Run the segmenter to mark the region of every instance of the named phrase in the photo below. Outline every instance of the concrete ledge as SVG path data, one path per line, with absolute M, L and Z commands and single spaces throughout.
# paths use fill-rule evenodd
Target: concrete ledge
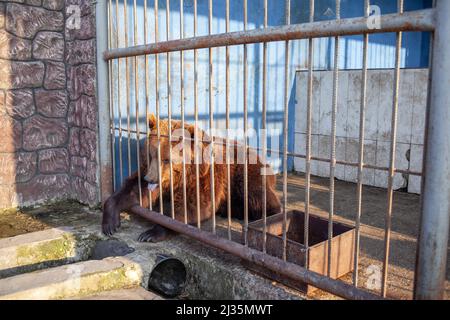
M 123 257 L 116 257 L 93 261 L 87 261 L 34 272 L 7 278 L 0 280 L 0 300 L 37 300 L 60 299 L 87 296 L 105 291 L 117 289 L 132 288 L 139 286 L 142 280 L 142 270 L 138 265 Z
M 88 239 L 77 239 L 70 228 L 56 228 L 17 236 L 0 240 L 0 279 L 2 278 L 36 270 L 79 261 L 88 259 L 93 242 Z
M 163 300 L 163 298 L 153 293 L 148 291 L 141 287 L 137 287 L 139 288 L 127 289 L 115 290 L 103 292 L 98 294 L 95 294 L 90 296 L 82 297 L 81 300 Z

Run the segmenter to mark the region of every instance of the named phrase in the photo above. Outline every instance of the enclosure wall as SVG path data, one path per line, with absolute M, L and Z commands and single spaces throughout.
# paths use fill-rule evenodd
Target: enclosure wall
M 94 204 L 97 200 L 97 123 L 95 33 L 95 8 L 89 0 L 39 0 L 7 1 L 1 0 L 0 6 L 0 121 L 2 128 L 0 135 L 0 207 L 23 206 L 56 199 L 75 199 L 85 203 Z

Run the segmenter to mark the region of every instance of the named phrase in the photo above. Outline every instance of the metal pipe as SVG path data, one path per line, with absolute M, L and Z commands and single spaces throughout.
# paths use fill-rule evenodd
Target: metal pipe
M 111 133 L 111 128 L 109 104 L 109 84 L 108 63 L 102 59 L 102 53 L 108 49 L 108 23 L 107 18 L 108 16 L 107 1 L 100 1 L 96 3 L 96 21 L 97 39 L 96 43 L 97 55 L 97 101 L 99 110 L 98 115 L 99 131 L 97 145 L 99 164 L 97 174 L 98 180 L 100 186 L 99 201 L 104 202 L 111 194 L 113 190 L 112 175 Z
M 128 56 L 125 60 L 125 65 L 126 71 L 125 69 L 126 93 L 126 102 L 127 124 L 127 144 L 128 176 L 131 176 L 132 165 L 131 162 L 132 161 L 131 154 L 131 146 L 130 111 L 130 87 L 129 83 L 130 79 L 129 70 L 129 61 Z M 124 0 L 124 6 L 123 10 L 124 18 L 124 32 L 125 46 L 128 46 L 128 24 L 127 1 L 129 0 Z
M 448 89 L 450 84 L 450 60 L 447 55 L 450 50 L 449 36 L 450 32 L 450 21 L 448 15 L 450 11 L 450 2 L 446 0 L 436 0 L 437 19 L 433 43 L 432 78 L 431 83 L 429 113 L 427 119 L 426 149 L 424 166 L 425 170 L 422 193 L 422 210 L 421 225 L 418 242 L 418 250 L 416 266 L 414 298 L 423 300 L 428 299 L 444 299 L 450 216 L 450 125 L 450 94 Z
M 394 168 L 395 173 L 416 176 L 422 176 L 423 174 L 419 172 L 409 170 Z M 363 163 L 363 169 L 371 169 L 383 171 L 389 171 L 391 168 L 367 164 Z M 351 162 L 343 160 L 336 160 L 336 164 L 352 166 L 357 168 L 359 166 L 359 162 Z M 315 156 L 311 156 L 311 160 L 320 162 L 329 163 L 331 159 L 325 158 Z M 288 157 L 293 157 L 306 159 L 307 155 L 292 152 L 288 152 Z M 214 139 L 213 143 L 209 140 L 200 140 L 198 141 L 207 144 L 212 143 L 224 146 L 226 144 L 215 139 Z M 279 154 L 283 154 L 282 149 L 281 151 L 276 149 L 267 148 L 266 151 L 272 153 Z M 248 150 L 261 151 L 264 149 L 258 147 L 254 147 L 248 146 Z M 195 141 L 195 139 L 186 138 L 187 141 Z M 161 137 L 168 137 L 168 135 L 161 134 Z M 131 130 L 132 134 L 136 131 Z M 117 126 L 114 130 L 118 130 Z M 150 134 L 151 137 L 154 134 Z
M 194 116 L 195 120 L 194 129 L 194 152 L 195 164 L 196 186 L 196 198 L 197 220 L 197 226 L 200 230 L 201 226 L 201 219 L 200 186 L 199 166 L 200 158 L 199 160 L 200 152 L 198 145 L 199 142 L 198 137 L 198 82 L 198 70 L 197 66 L 198 62 L 198 51 L 194 49 Z M 194 38 L 197 34 L 197 0 L 194 0 Z
M 187 182 L 186 171 L 185 145 L 185 136 L 184 132 L 185 128 L 185 114 L 184 91 L 184 52 L 180 50 L 180 103 L 181 121 L 183 130 L 182 141 L 182 168 L 183 190 L 183 197 L 184 219 L 184 223 L 188 224 L 187 203 L 187 195 L 186 186 Z M 184 1 L 180 0 L 180 39 L 184 38 Z
M 398 112 L 399 93 L 400 83 L 400 74 L 402 35 L 402 32 L 397 32 L 396 51 L 395 79 L 394 82 L 394 92 L 391 122 L 391 137 L 390 160 L 388 179 L 387 210 L 385 220 L 384 255 L 381 292 L 383 297 L 386 297 L 387 289 L 390 247 L 390 240 L 392 220 L 393 198 L 393 186 L 395 174 L 395 164 L 397 140 Z M 402 15 L 404 7 L 404 0 L 398 0 L 398 12 Z
M 136 137 L 136 141 L 137 163 L 138 183 L 138 187 L 139 201 L 142 206 L 141 170 L 140 157 L 140 140 L 139 117 L 139 87 L 138 64 L 138 59 L 137 55 L 134 59 L 134 69 L 135 91 L 135 115 Z M 133 12 L 134 34 L 134 44 L 137 45 L 138 41 L 137 15 L 137 7 L 136 0 L 133 0 Z
M 314 39 L 309 37 L 308 60 L 308 74 L 307 97 L 307 114 L 306 118 L 307 124 L 306 147 L 305 168 L 305 206 L 304 236 L 304 243 L 307 253 L 309 249 L 309 225 L 310 203 L 311 175 L 311 163 L 312 157 L 311 153 L 312 145 L 311 141 L 312 139 L 312 111 L 313 103 L 312 99 L 313 93 L 313 89 L 314 47 Z M 309 22 L 314 23 L 315 5 L 315 0 L 310 0 L 310 11 Z M 306 259 L 305 263 L 307 270 L 309 267 L 308 254 L 305 259 Z
M 122 59 L 118 59 L 117 78 L 117 83 L 118 87 L 117 91 L 118 111 L 118 115 L 119 135 L 119 139 L 118 143 L 119 149 L 119 161 L 120 181 L 120 185 L 122 184 L 124 179 L 123 170 L 123 157 L 122 153 L 123 143 L 122 120 L 121 101 L 121 82 L 120 84 L 121 76 L 121 63 Z M 116 32 L 117 49 L 119 46 L 119 24 L 120 26 L 119 17 L 119 0 L 116 0 L 116 11 L 117 33 Z
M 104 51 L 103 59 L 113 59 L 121 57 L 160 53 L 216 47 L 249 44 L 263 42 L 283 41 L 301 39 L 307 39 L 313 37 L 328 37 L 354 35 L 367 33 L 371 34 L 376 33 L 396 32 L 403 31 L 434 31 L 434 25 L 435 9 L 425 9 L 416 11 L 406 12 L 402 14 L 394 14 L 384 15 L 380 17 L 381 28 L 370 29 L 367 18 L 358 17 L 360 18 L 343 19 L 338 22 L 334 20 L 283 26 L 219 34 L 167 41 L 156 44 L 150 44 L 132 47 L 116 49 Z
M 360 121 L 359 128 L 359 156 L 358 160 L 357 195 L 357 212 L 355 224 L 355 247 L 354 260 L 353 283 L 357 287 L 358 285 L 359 256 L 360 246 L 360 230 L 362 210 L 363 169 L 364 167 L 364 151 L 365 129 L 365 115 L 367 95 L 367 83 L 368 55 L 369 35 L 365 33 L 363 43 L 363 65 L 361 87 Z M 370 0 L 365 0 L 365 16 L 369 17 Z
M 248 107 L 247 102 L 248 68 L 247 59 L 248 51 L 247 46 L 248 45 L 244 44 L 243 63 L 243 94 L 244 124 L 244 187 L 244 228 L 243 232 L 244 236 L 244 240 L 246 247 L 248 244 L 248 225 L 249 221 L 248 212 Z M 247 0 L 243 0 L 244 22 L 244 31 L 248 30 L 247 29 Z
M 212 225 L 212 231 L 215 235 L 216 231 L 216 214 L 215 191 L 215 179 L 214 162 L 215 158 L 214 145 L 215 144 L 211 143 L 210 148 L 210 173 L 211 203 Z M 212 48 L 209 48 L 209 112 L 209 127 L 210 137 L 213 142 L 214 113 L 213 91 L 213 55 Z M 212 33 L 212 24 L 213 14 L 212 16 L 213 9 L 212 4 L 212 0 L 209 0 L 208 28 L 209 34 L 210 36 Z
M 288 108 L 289 98 L 289 65 L 290 61 L 289 48 L 289 39 L 285 43 L 285 59 L 284 72 L 285 72 L 284 79 L 284 113 L 283 136 L 283 202 L 282 200 L 283 210 L 282 237 L 283 241 L 283 250 L 282 257 L 285 262 L 287 258 L 287 203 L 288 201 L 287 196 L 288 190 L 287 183 L 288 147 L 288 129 L 289 121 L 288 123 L 289 112 Z M 286 0 L 285 4 L 286 8 L 285 18 L 286 20 L 286 25 L 290 25 L 290 0 Z
M 227 178 L 227 209 L 228 231 L 228 239 L 231 240 L 231 170 L 230 147 L 229 140 L 230 118 L 230 101 L 229 97 L 230 89 L 230 51 L 228 45 L 226 48 L 226 127 L 227 131 L 226 140 Z M 226 32 L 228 33 L 230 29 L 230 1 L 226 0 Z
M 145 56 L 145 88 L 146 106 L 145 111 L 146 109 L 146 140 L 145 138 L 146 144 L 146 167 L 150 169 L 150 154 L 149 150 L 150 150 L 149 129 L 149 79 L 148 68 L 149 70 L 148 56 Z M 147 4 L 147 0 L 144 0 L 144 43 L 148 43 L 148 17 Z M 149 209 L 152 210 L 152 193 L 148 188 Z
M 170 52 L 167 52 L 166 57 L 166 69 L 167 91 L 167 96 L 168 118 L 168 129 L 169 161 L 169 185 L 170 191 L 171 211 L 171 215 L 174 220 L 175 218 L 174 196 L 173 175 L 172 148 L 172 107 L 171 100 L 172 96 L 171 81 L 171 59 Z M 169 41 L 170 35 L 170 0 L 166 0 L 166 41 Z
M 115 135 L 115 131 L 113 128 L 115 125 L 114 99 L 110 97 L 114 97 L 114 93 L 113 74 L 115 74 L 114 70 L 114 66 L 115 62 L 111 60 L 108 61 L 109 82 L 109 86 L 110 92 L 109 90 L 110 100 L 110 120 L 109 122 L 111 126 L 110 135 L 111 133 L 111 140 L 112 146 L 111 144 L 112 164 L 112 190 L 114 193 L 116 184 L 115 174 L 116 170 L 115 151 L 116 146 Z M 113 48 L 113 35 L 112 12 L 112 0 L 109 0 L 108 5 L 108 48 Z M 117 42 L 115 47 L 117 48 Z M 117 34 L 117 28 L 116 31 Z
M 335 180 L 336 158 L 336 121 L 338 101 L 339 79 L 339 75 L 340 37 L 336 36 L 335 38 L 333 84 L 333 94 L 331 118 L 331 139 L 330 162 L 330 181 L 329 208 L 328 231 L 327 273 L 327 275 L 331 277 L 332 242 L 333 234 L 334 205 L 335 195 Z M 340 22 L 340 0 L 336 0 L 336 20 Z
M 155 103 L 157 123 L 156 122 L 157 136 L 158 143 L 157 146 L 158 176 L 159 196 L 160 213 L 163 214 L 164 210 L 163 209 L 163 202 L 162 177 L 160 167 L 161 169 L 161 147 L 160 116 L 160 108 L 159 101 L 160 97 L 159 84 L 159 57 L 157 53 L 155 56 L 155 91 L 156 89 Z M 157 44 L 159 40 L 159 14 L 158 5 L 159 1 L 158 0 L 154 2 L 155 31 L 155 44 Z
M 264 161 L 265 161 L 267 154 L 267 132 L 266 134 L 267 126 L 267 64 L 267 44 L 266 41 L 263 45 L 263 69 L 262 110 L 262 153 Z M 267 249 L 267 176 L 265 170 L 262 176 L 262 200 L 263 222 L 263 252 L 266 253 Z M 264 0 L 264 28 L 268 28 L 268 0 Z
M 148 210 L 138 206 L 134 206 L 130 212 L 152 222 L 201 242 L 214 248 L 219 249 L 255 264 L 264 267 L 298 281 L 302 281 L 321 289 L 347 299 L 372 300 L 382 300 L 380 296 L 368 292 L 341 281 L 332 279 L 311 271 L 309 271 L 295 264 L 290 263 L 235 242 L 220 237 L 211 233 L 203 231 L 190 225 L 185 224 L 154 212 Z

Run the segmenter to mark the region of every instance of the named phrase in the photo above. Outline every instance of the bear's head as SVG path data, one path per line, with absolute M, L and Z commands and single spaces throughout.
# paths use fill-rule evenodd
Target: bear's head
M 210 167 L 209 156 L 209 150 L 211 143 L 208 142 L 209 136 L 205 134 L 203 130 L 199 129 L 195 130 L 195 126 L 187 123 L 182 128 L 182 122 L 178 120 L 171 120 L 170 125 L 168 119 L 160 119 L 158 124 L 156 116 L 152 114 L 149 117 L 149 135 L 147 139 L 145 149 L 147 149 L 144 153 L 149 155 L 149 165 L 145 173 L 145 179 L 149 184 L 149 189 L 157 188 L 159 179 L 158 175 L 161 174 L 161 184 L 163 191 L 170 189 L 170 170 L 172 167 L 172 178 L 174 189 L 183 185 L 183 152 L 184 154 L 186 175 L 188 184 L 195 182 L 196 172 L 196 163 L 198 163 L 200 178 L 208 174 Z M 197 139 L 197 148 L 194 146 Z M 161 152 L 158 155 L 158 146 Z M 158 126 L 159 128 L 159 140 L 158 137 Z M 169 142 L 169 131 L 171 135 Z

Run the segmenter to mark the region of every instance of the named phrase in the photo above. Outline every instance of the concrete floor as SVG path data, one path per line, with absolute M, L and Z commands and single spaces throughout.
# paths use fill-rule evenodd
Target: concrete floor
M 394 196 L 394 200 L 388 280 L 388 297 L 399 299 L 411 299 L 412 295 L 416 245 L 419 222 L 420 199 L 418 195 L 396 192 Z M 359 270 L 359 286 L 368 289 L 371 283 L 377 283 L 380 277 L 384 252 L 384 228 L 386 208 L 386 190 L 372 187 L 363 187 L 363 206 L 361 236 L 361 248 Z M 0 238 L 44 229 L 56 225 L 50 221 L 59 220 L 60 215 L 66 214 L 68 218 L 63 220 L 65 224 L 83 224 L 87 222 L 100 226 L 99 212 L 95 210 L 83 209 L 86 214 L 80 215 L 80 205 L 67 203 L 55 204 L 50 210 L 33 209 L 19 211 L 15 210 L 7 210 L 0 213 Z M 356 185 L 348 182 L 335 181 L 335 220 L 353 225 L 356 212 Z M 329 179 L 313 177 L 311 193 L 311 214 L 327 217 L 329 208 Z M 305 185 L 304 176 L 290 175 L 288 181 L 288 208 L 293 209 L 303 210 L 304 206 Z M 333 295 L 317 290 L 308 298 L 317 299 L 336 299 Z M 226 236 L 226 219 L 217 218 L 219 234 Z M 233 221 L 234 239 L 239 242 L 241 226 L 239 221 Z M 450 299 L 450 282 L 446 281 L 447 299 Z M 281 198 L 282 188 L 281 179 L 278 180 L 278 191 Z M 341 279 L 350 283 L 352 278 L 349 274 Z M 450 279 L 449 263 L 446 278 Z M 94 212 L 91 218 L 87 218 L 90 212 Z M 125 229 L 121 233 L 130 232 Z M 208 224 L 203 227 L 208 230 Z
M 387 293 L 388 297 L 399 299 L 412 299 L 413 275 L 415 264 L 417 239 L 420 217 L 420 196 L 401 192 L 394 192 L 394 198 L 392 220 L 392 226 Z M 384 255 L 384 234 L 385 218 L 387 207 L 387 189 L 364 186 L 363 191 L 361 241 L 361 248 L 359 270 L 358 274 L 360 286 L 368 289 L 367 286 L 372 287 L 371 281 L 378 278 L 378 271 L 382 270 Z M 357 207 L 356 184 L 340 181 L 335 181 L 335 220 L 354 225 Z M 329 179 L 324 178 L 312 177 L 311 201 L 311 213 L 328 218 L 329 206 Z M 290 175 L 288 181 L 288 207 L 294 209 L 304 210 L 305 188 L 305 180 L 303 175 Z M 323 299 L 333 298 L 333 296 L 318 290 L 312 297 Z M 282 180 L 278 178 L 278 193 L 282 196 Z M 447 300 L 450 298 L 450 282 L 446 281 Z M 447 263 L 447 280 L 450 280 L 450 263 Z M 351 283 L 352 279 L 351 275 L 347 275 L 342 280 Z

